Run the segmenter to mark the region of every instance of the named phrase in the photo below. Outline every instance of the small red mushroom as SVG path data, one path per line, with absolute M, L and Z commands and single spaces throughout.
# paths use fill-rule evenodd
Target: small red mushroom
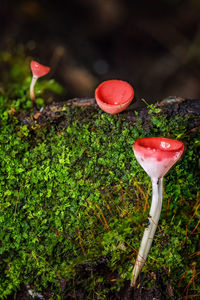
M 30 87 L 30 96 L 33 103 L 34 104 L 35 104 L 35 100 L 34 87 L 38 78 L 39 78 L 46 75 L 50 71 L 50 67 L 46 66 L 43 65 L 35 61 L 31 61 L 30 65 L 32 72 L 33 75 Z
M 116 114 L 124 110 L 128 107 L 132 100 L 134 96 L 134 91 L 131 85 L 128 83 L 124 81 L 120 80 L 108 80 L 103 82 L 97 87 L 95 92 L 95 96 L 97 103 L 102 110 L 108 113 L 112 114 Z
M 137 140 L 133 146 L 133 150 L 137 160 L 139 163 L 150 177 L 152 182 L 152 201 L 148 220 L 148 224 L 144 232 L 140 247 L 132 275 L 131 286 L 134 287 L 138 276 L 147 258 L 152 242 L 158 223 L 161 211 L 162 203 L 162 193 L 163 177 L 178 160 L 181 156 L 184 150 L 184 145 L 181 141 L 160 137 L 151 137 L 149 138 L 142 138 Z

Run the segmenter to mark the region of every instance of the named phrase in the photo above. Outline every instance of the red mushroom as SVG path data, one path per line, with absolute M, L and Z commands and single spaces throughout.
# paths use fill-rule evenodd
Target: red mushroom
M 109 80 L 101 83 L 97 88 L 95 92 L 95 96 L 97 103 L 102 110 L 108 113 L 112 114 L 116 114 L 124 110 L 128 107 L 132 100 L 134 96 L 134 91 L 131 85 L 128 83 L 124 81 L 120 80 Z
M 138 139 L 135 143 L 133 147 L 134 153 L 138 162 L 143 168 L 146 172 L 151 178 L 152 182 L 152 202 L 149 215 L 147 226 L 144 232 L 140 247 L 132 275 L 131 286 L 134 287 L 138 276 L 145 262 L 152 243 L 153 238 L 157 227 L 160 215 L 162 204 L 162 191 L 163 177 L 169 170 L 178 160 L 181 156 L 184 150 L 184 146 L 182 142 L 176 140 L 159 137 L 153 137 L 147 138 Z
M 49 74 L 50 68 L 47 66 L 45 66 L 35 61 L 31 61 L 30 65 L 32 72 L 33 75 L 30 87 L 30 96 L 33 103 L 34 104 L 35 104 L 35 100 L 34 87 L 38 78 L 39 78 L 46 75 L 48 72 Z

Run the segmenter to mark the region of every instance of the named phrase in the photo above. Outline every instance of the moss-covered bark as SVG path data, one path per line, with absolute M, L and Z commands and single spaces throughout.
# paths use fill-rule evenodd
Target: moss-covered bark
M 12 111 L 5 110 L 1 115 L 0 153 L 1 157 L 0 174 L 1 178 L 0 249 L 0 299 L 4 298 L 25 286 L 30 285 L 32 290 L 39 291 L 48 299 L 73 299 L 76 294 L 76 299 L 127 299 L 131 297 L 135 299 L 150 299 L 154 297 L 179 299 L 187 295 L 200 294 L 200 285 L 198 273 L 200 263 L 198 234 L 200 225 L 199 202 L 200 181 L 199 156 L 200 143 L 199 112 L 196 108 L 191 111 L 191 106 L 199 107 L 199 101 L 193 101 L 187 113 L 183 114 L 181 108 L 184 102 L 155 106 L 151 105 L 141 111 L 130 110 L 119 115 L 112 116 L 102 112 L 94 105 L 81 107 L 56 104 L 40 111 L 12 116 Z M 166 177 L 164 183 L 164 203 L 158 228 L 153 245 L 137 286 L 133 292 L 128 289 L 131 272 L 137 253 L 149 210 L 151 195 L 150 180 L 136 161 L 132 149 L 135 139 L 145 136 L 163 136 L 182 140 L 186 146 L 185 155 Z

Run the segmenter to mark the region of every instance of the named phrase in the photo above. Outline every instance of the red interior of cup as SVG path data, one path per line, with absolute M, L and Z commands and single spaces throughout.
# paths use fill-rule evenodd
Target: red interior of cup
M 159 150 L 164 151 L 178 151 L 181 147 L 182 149 L 182 142 L 181 142 L 177 140 L 170 139 L 157 137 L 153 137 L 151 138 L 143 138 L 138 140 L 138 144 L 142 147 Z
M 146 157 L 157 157 L 158 160 L 165 158 L 170 157 L 175 153 L 180 152 L 182 153 L 184 149 L 184 144 L 181 142 L 177 140 L 160 137 L 152 137 L 148 138 L 145 138 L 139 139 L 135 142 L 134 147 L 134 149 L 142 154 Z
M 118 105 L 123 104 L 133 99 L 134 95 L 134 91 L 131 85 L 128 83 L 124 81 L 120 80 L 109 80 L 102 83 L 97 87 L 96 92 L 96 98 L 101 101 L 109 105 Z

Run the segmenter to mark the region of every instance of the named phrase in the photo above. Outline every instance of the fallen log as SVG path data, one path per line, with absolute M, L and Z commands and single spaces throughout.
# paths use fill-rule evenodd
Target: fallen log
M 35 109 L 31 114 L 21 115 L 19 118 L 22 123 L 31 126 L 35 124 L 45 125 L 47 122 L 51 122 L 58 123 L 64 118 L 64 114 L 65 108 L 78 106 L 79 107 L 87 107 L 91 109 L 97 110 L 101 109 L 97 105 L 94 98 L 76 98 L 65 101 L 53 103 L 52 104 L 38 110 Z M 197 130 L 200 126 L 200 99 L 185 99 L 178 97 L 169 97 L 159 102 L 155 102 L 155 107 L 160 109 L 160 114 L 165 114 L 168 118 L 172 118 L 176 115 L 179 115 L 183 117 L 193 116 L 193 120 L 188 125 L 190 130 Z M 140 108 L 135 109 L 135 103 L 134 103 L 128 107 L 129 108 L 120 114 L 126 117 L 128 122 L 135 122 L 139 117 L 145 126 L 150 120 L 151 116 L 149 113 L 149 107 L 147 106 L 140 109 Z M 134 112 L 137 111 L 137 114 Z

